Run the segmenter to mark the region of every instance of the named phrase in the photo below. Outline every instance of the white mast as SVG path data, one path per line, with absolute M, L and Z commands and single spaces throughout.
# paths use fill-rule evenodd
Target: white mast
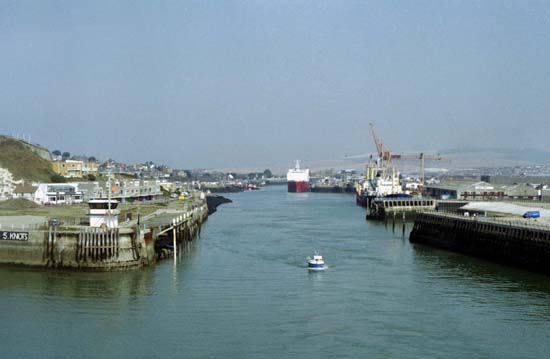
M 111 173 L 109 169 L 108 174 L 108 212 L 110 216 L 111 208 Z

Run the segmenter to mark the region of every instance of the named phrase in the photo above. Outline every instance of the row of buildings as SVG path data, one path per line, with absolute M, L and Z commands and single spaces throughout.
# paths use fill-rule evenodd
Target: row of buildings
M 138 164 L 130 165 L 116 162 L 110 159 L 100 164 L 94 160 L 93 161 L 75 158 L 64 160 L 60 158 L 56 158 L 51 162 L 53 171 L 57 174 L 67 178 L 87 178 L 91 175 L 96 177 L 100 174 L 109 173 L 118 173 L 133 176 L 137 176 L 141 178 L 164 178 L 177 177 L 182 179 L 187 177 L 187 172 L 183 170 L 175 170 L 163 165 L 157 165 L 152 162 L 147 162 L 143 164 Z
M 110 197 L 117 200 L 122 203 L 136 201 L 152 200 L 162 196 L 161 183 L 159 180 L 126 180 L 122 181 L 115 180 L 110 183 L 106 182 L 88 182 L 54 183 L 22 184 L 16 186 L 11 196 L 13 198 L 24 198 L 43 205 L 76 204 L 99 198 L 107 198 L 110 191 Z
M 426 184 L 424 191 L 425 194 L 433 198 L 448 199 L 471 200 L 537 200 L 550 200 L 550 179 L 546 183 L 544 178 L 539 178 L 534 182 L 519 182 L 505 181 L 501 178 L 494 180 L 485 176 L 483 181 L 475 180 L 448 180 L 433 184 Z

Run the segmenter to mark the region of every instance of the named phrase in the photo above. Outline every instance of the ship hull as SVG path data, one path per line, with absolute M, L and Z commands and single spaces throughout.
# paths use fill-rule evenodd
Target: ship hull
M 288 192 L 296 193 L 299 192 L 308 192 L 309 190 L 309 182 L 305 181 L 288 181 Z
M 370 201 L 375 197 L 371 197 L 356 193 L 356 204 L 362 207 L 368 208 L 370 203 Z

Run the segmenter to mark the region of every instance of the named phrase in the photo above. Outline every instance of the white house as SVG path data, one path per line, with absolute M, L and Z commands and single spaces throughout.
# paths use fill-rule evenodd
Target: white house
M 22 185 L 18 185 L 14 190 L 13 194 L 13 198 L 20 198 L 29 200 L 34 201 L 35 199 L 35 195 L 38 187 L 30 185 L 31 184 L 24 184 Z
M 79 191 L 77 186 L 75 184 L 63 183 L 40 183 L 34 197 L 34 201 L 40 204 L 50 205 L 63 204 L 69 204 L 82 203 L 84 195 L 82 191 Z

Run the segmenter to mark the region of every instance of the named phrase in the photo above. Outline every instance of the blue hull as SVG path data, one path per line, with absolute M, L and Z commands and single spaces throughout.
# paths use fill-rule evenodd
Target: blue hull
M 383 198 L 394 199 L 409 199 L 413 198 L 413 196 L 409 194 L 391 194 L 383 197 Z
M 316 264 L 308 264 L 308 269 L 313 270 L 321 270 L 325 269 L 325 265 L 323 264 L 324 265 Z

